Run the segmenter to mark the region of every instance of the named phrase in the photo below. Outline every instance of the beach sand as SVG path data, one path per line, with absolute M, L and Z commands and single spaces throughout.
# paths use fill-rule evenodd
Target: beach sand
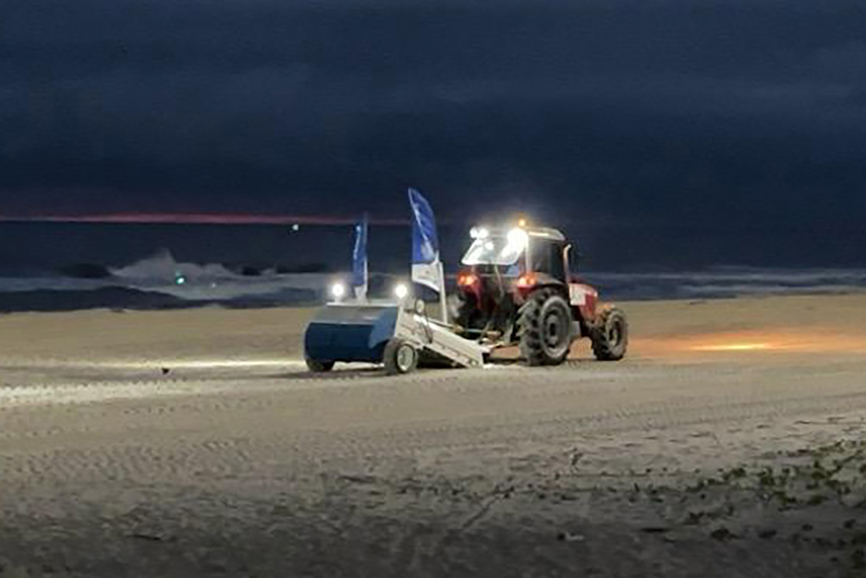
M 378 369 L 356 366 L 322 376 L 307 374 L 301 360 L 301 337 L 310 309 L 223 310 L 216 308 L 163 312 L 93 311 L 4 315 L 0 326 L 0 576 L 862 576 L 866 565 L 866 457 L 866 294 L 723 300 L 622 303 L 631 323 L 631 353 L 622 363 L 595 362 L 586 343 L 577 343 L 570 362 L 559 368 L 530 369 L 506 360 L 481 370 L 424 370 L 408 376 L 386 377 Z

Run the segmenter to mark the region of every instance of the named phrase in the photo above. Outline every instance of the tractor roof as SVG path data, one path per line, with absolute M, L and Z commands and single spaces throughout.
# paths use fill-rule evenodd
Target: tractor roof
M 506 236 L 512 230 L 516 228 L 522 229 L 528 236 L 532 237 L 543 238 L 555 241 L 566 241 L 565 235 L 557 229 L 546 227 L 522 226 L 524 227 L 496 227 L 492 228 L 480 227 L 473 227 L 472 234 L 475 239 L 477 231 L 483 232 L 484 236 L 490 235 L 497 236 Z
M 566 239 L 564 235 L 558 230 L 552 228 L 542 227 L 526 227 L 525 230 L 530 237 L 537 237 L 544 238 L 556 241 L 565 241 Z

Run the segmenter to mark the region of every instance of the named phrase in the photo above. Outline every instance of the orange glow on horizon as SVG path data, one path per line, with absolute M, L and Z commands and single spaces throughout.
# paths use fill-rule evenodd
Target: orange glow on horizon
M 334 226 L 351 225 L 357 222 L 357 216 L 325 215 L 293 215 L 279 214 L 226 212 L 221 213 L 163 212 L 114 212 L 109 213 L 75 214 L 32 214 L 28 215 L 0 214 L 0 222 L 81 223 L 110 224 L 163 224 L 244 225 L 330 225 Z M 405 219 L 377 218 L 371 220 L 372 224 L 403 226 L 410 223 Z

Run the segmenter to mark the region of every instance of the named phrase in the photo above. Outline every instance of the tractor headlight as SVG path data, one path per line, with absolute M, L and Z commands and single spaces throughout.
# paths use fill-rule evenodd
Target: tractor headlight
M 514 228 L 509 231 L 507 235 L 507 253 L 515 253 L 523 250 L 528 245 L 528 235 L 526 231 L 520 228 Z
M 475 239 L 485 239 L 489 237 L 490 233 L 488 229 L 483 227 L 473 227 L 470 231 L 470 236 Z

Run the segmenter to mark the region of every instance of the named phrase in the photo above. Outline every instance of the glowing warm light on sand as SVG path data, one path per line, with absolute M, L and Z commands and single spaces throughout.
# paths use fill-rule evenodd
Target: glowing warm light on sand
M 634 356 L 672 360 L 703 359 L 741 357 L 748 360 L 787 354 L 807 355 L 826 352 L 838 354 L 866 354 L 866 335 L 861 334 L 841 333 L 830 328 L 813 328 L 771 328 L 767 330 L 749 329 L 733 332 L 704 332 L 692 334 L 661 336 L 647 338 L 638 336 L 631 341 Z
M 282 368 L 298 366 L 306 366 L 303 360 L 283 358 L 272 359 L 178 359 L 165 358 L 154 361 L 116 360 L 77 361 L 71 360 L 38 360 L 21 363 L 9 363 L 4 366 L 19 369 L 36 366 L 41 367 L 96 370 L 100 369 L 137 371 L 158 370 L 164 367 L 174 370 L 223 370 L 240 369 L 245 370 L 259 368 Z
M 717 352 L 726 352 L 753 351 L 779 349 L 782 347 L 781 346 L 765 343 L 729 343 L 725 344 L 720 344 L 695 346 L 691 348 L 694 351 Z

